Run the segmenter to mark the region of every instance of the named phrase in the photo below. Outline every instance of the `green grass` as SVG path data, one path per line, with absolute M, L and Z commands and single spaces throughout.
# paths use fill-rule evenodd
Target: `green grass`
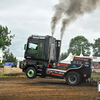
M 26 75 L 22 75 L 14 76 L 6 76 L 5 74 L 1 74 L 3 75 L 0 75 L 0 77 L 26 77 Z
M 5 74 L 1 74 L 3 75 L 0 75 L 0 77 L 13 77 L 11 76 L 6 76 Z M 96 76 L 92 76 L 90 77 L 96 78 L 100 78 L 100 75 Z M 26 77 L 26 75 L 17 75 L 19 76 L 15 76 L 18 77 Z
M 3 75 L 0 75 L 0 77 L 9 77 L 4 75 L 6 74 L 1 74 Z
M 100 77 L 100 76 L 90 76 L 96 78 Z

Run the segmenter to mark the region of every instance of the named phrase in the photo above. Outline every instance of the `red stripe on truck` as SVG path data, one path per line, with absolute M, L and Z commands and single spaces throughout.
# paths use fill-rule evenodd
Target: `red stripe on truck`
M 51 72 L 51 75 L 59 76 L 63 76 L 63 74 L 59 74 Z

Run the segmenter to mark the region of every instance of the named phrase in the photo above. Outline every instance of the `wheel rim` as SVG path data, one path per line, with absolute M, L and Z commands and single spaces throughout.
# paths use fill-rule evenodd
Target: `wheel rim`
M 71 84 L 72 84 L 76 83 L 77 79 L 78 78 L 74 75 L 70 75 L 68 79 Z
M 29 70 L 28 72 L 28 76 L 31 77 L 34 75 L 34 71 L 33 70 Z

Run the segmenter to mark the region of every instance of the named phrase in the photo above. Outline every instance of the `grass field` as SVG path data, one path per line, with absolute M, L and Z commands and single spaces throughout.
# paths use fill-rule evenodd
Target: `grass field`
M 94 78 L 100 77 L 100 76 L 90 76 Z
M 26 77 L 26 75 L 9 75 L 3 74 L 1 75 L 0 76 L 1 77 L 10 77 L 14 76 L 19 77 Z M 97 76 L 95 75 L 90 76 L 93 78 L 99 78 L 100 76 L 100 75 Z
M 8 77 L 10 76 L 5 76 L 5 74 L 1 75 L 0 76 L 1 77 Z
M 0 76 L 1 77 L 14 77 L 12 76 L 17 77 L 26 77 L 26 75 L 9 75 L 3 74 L 1 75 Z

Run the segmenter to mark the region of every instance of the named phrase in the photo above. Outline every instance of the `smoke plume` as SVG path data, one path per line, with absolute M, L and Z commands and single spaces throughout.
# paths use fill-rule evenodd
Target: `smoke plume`
M 63 3 L 60 2 L 60 3 L 54 6 L 55 13 L 53 17 L 52 18 L 51 24 L 52 36 L 54 33 L 56 25 L 61 18 L 64 11 L 63 6 L 62 8 L 63 4 Z
M 51 27 L 52 31 L 52 35 L 54 34 L 55 28 L 59 20 L 62 19 L 61 36 L 61 40 L 62 39 L 64 32 L 65 31 L 67 26 L 72 22 L 76 20 L 80 17 L 84 15 L 86 13 L 91 13 L 96 9 L 100 7 L 100 0 L 59 0 L 59 4 L 55 5 L 54 7 L 55 13 L 53 17 L 52 16 Z

